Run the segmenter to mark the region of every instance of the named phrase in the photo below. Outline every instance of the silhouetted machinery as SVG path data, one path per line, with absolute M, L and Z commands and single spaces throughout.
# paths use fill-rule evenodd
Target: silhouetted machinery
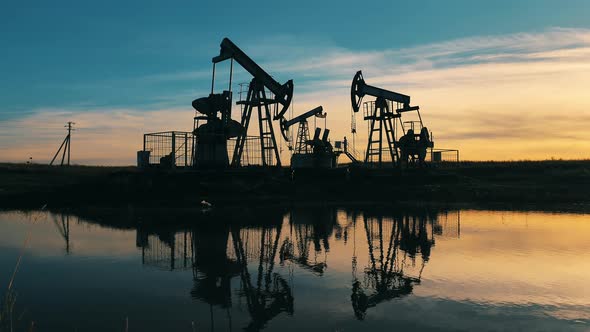
M 272 120 L 285 121 L 284 115 L 291 103 L 293 95 L 293 81 L 289 80 L 285 84 L 281 84 L 276 81 L 231 41 L 225 37 L 220 46 L 220 54 L 212 59 L 213 65 L 213 73 L 211 94 L 207 97 L 197 99 L 193 103 L 193 108 L 206 116 L 195 120 L 206 120 L 207 122 L 195 129 L 197 143 L 195 148 L 196 166 L 201 167 L 213 166 L 218 167 L 223 167 L 229 164 L 227 153 L 227 140 L 235 137 L 236 141 L 231 162 L 231 166 L 240 166 L 252 113 L 256 108 L 258 115 L 258 121 L 262 166 L 281 165 L 280 157 L 272 123 Z M 233 66 L 233 59 L 254 77 L 250 83 L 246 99 L 237 103 L 244 105 L 240 123 L 231 119 L 231 109 L 232 99 L 231 86 Z M 229 90 L 218 94 L 214 94 L 215 70 L 215 64 L 231 58 Z M 221 117 L 217 117 L 217 113 L 221 113 Z M 287 135 L 283 134 L 287 140 Z
M 292 79 L 281 85 L 228 38 L 224 38 L 220 45 L 220 54 L 212 58 L 213 65 L 211 91 L 209 96 L 193 100 L 192 105 L 199 114 L 195 118 L 191 148 L 186 140 L 191 133 L 179 133 L 185 137 L 185 144 L 178 147 L 175 143 L 175 132 L 171 132 L 171 142 L 152 144 L 158 147 L 168 144 L 165 156 L 154 152 L 154 148 L 146 148 L 146 136 L 161 136 L 166 133 L 155 133 L 144 135 L 144 149 L 138 153 L 138 165 L 149 165 L 155 154 L 160 156 L 160 166 L 171 168 L 177 166 L 178 159 L 184 157 L 186 166 L 191 149 L 192 166 L 202 168 L 223 168 L 228 166 L 237 167 L 251 163 L 244 155 L 248 156 L 249 142 L 256 141 L 259 145 L 259 158 L 261 166 L 281 166 L 281 160 L 272 120 L 279 121 L 280 131 L 292 151 L 291 168 L 336 168 L 338 154 L 344 153 L 354 162 L 359 162 L 347 145 L 347 141 L 336 142 L 336 151 L 328 140 L 329 130 L 325 129 L 322 136 L 321 128 L 316 128 L 312 139 L 307 121 L 311 116 L 326 118 L 321 105 L 288 121 L 284 116 L 292 103 L 294 87 Z M 424 164 L 428 149 L 434 147 L 430 132 L 423 125 L 418 106 L 410 106 L 410 96 L 366 84 L 360 70 L 353 78 L 351 89 L 351 102 L 354 113 L 358 113 L 362 105 L 364 112 L 364 120 L 369 121 L 369 129 L 367 147 L 364 159 L 365 164 L 404 163 Z M 252 76 L 245 99 L 236 103 L 242 106 L 239 122 L 232 119 L 232 81 L 234 60 Z M 231 61 L 228 90 L 215 94 L 215 65 L 228 59 Z M 257 113 L 258 137 L 247 136 L 253 111 Z M 402 113 L 414 111 L 418 114 L 419 121 L 401 121 Z M 295 146 L 291 146 L 289 128 L 295 124 L 299 124 Z M 402 134 L 398 140 L 396 120 L 398 119 Z M 363 97 L 372 96 L 375 100 L 363 103 Z M 230 140 L 235 143 L 228 154 L 228 144 Z M 176 151 L 183 147 L 186 152 L 179 156 Z M 356 133 L 356 125 L 353 120 L 352 132 Z
M 195 121 L 204 120 L 207 122 L 195 128 L 193 135 L 196 139 L 196 142 L 194 155 L 196 166 L 203 168 L 212 167 L 226 167 L 229 163 L 227 148 L 227 140 L 236 137 L 242 132 L 243 128 L 237 121 L 231 119 L 231 91 L 224 91 L 220 94 L 216 94 L 212 93 L 207 97 L 197 99 L 192 102 L 192 106 L 204 116 L 196 116 Z M 217 117 L 219 113 L 222 117 Z
M 193 232 L 195 257 L 194 270 L 195 285 L 191 293 L 194 298 L 202 300 L 212 305 L 228 308 L 232 306 L 232 290 L 231 280 L 235 277 L 239 277 L 240 289 L 236 294 L 239 298 L 244 298 L 251 321 L 243 330 L 259 331 L 272 319 L 283 312 L 292 315 L 294 310 L 294 301 L 290 283 L 279 274 L 274 271 L 274 264 L 278 250 L 279 239 L 281 235 L 281 225 L 277 227 L 265 226 L 259 230 L 250 228 L 226 227 L 203 232 L 203 230 Z M 229 240 L 231 234 L 231 247 Z
M 356 278 L 356 260 L 353 256 L 353 279 L 351 300 L 354 313 L 357 319 L 361 320 L 365 318 L 368 309 L 376 306 L 380 303 L 411 294 L 414 286 L 421 283 L 421 275 L 426 263 L 429 259 L 434 242 L 433 220 L 428 220 L 427 216 L 404 216 L 397 216 L 386 221 L 382 216 L 369 218 L 365 215 L 363 222 L 366 235 L 369 253 L 369 265 L 363 271 L 365 277 L 363 282 Z M 418 257 L 422 262 L 417 276 L 411 276 L 405 269 L 414 264 Z M 408 255 L 411 262 L 407 261 Z M 421 256 L 417 257 L 418 252 Z
M 275 318 L 285 314 L 293 315 L 295 311 L 295 279 L 300 273 L 320 277 L 328 274 L 329 279 L 344 272 L 340 266 L 333 271 L 328 269 L 328 255 L 341 255 L 348 251 L 335 241 L 352 241 L 352 280 L 349 294 L 354 316 L 360 320 L 364 320 L 371 309 L 391 300 L 410 295 L 421 282 L 422 274 L 431 257 L 435 244 L 435 237 L 442 236 L 458 238 L 460 234 L 460 216 L 458 211 L 439 215 L 439 211 L 418 209 L 405 212 L 384 210 L 380 208 L 344 211 L 333 208 L 307 206 L 290 210 L 288 225 L 284 220 L 284 212 L 263 210 L 251 215 L 243 212 L 239 217 L 230 212 L 214 216 L 209 220 L 223 221 L 216 223 L 195 223 L 188 229 L 179 229 L 171 225 L 153 228 L 146 226 L 138 228 L 136 243 L 141 249 L 142 264 L 166 270 L 192 271 L 194 283 L 190 293 L 192 298 L 209 304 L 213 330 L 214 308 L 225 310 L 231 331 L 233 311 L 238 313 L 239 321 L 246 331 L 260 331 Z M 67 245 L 69 239 L 69 228 L 63 235 Z M 366 258 L 358 259 L 357 250 Z
M 294 315 L 294 300 L 292 286 L 292 278 L 284 277 L 275 267 L 279 254 L 282 231 L 282 214 L 277 215 L 267 210 L 261 215 L 280 222 L 266 221 L 263 225 L 255 227 L 244 225 L 245 219 L 242 215 L 237 226 L 227 222 L 195 224 L 190 230 L 176 231 L 172 228 L 157 228 L 151 233 L 146 229 L 137 229 L 137 246 L 142 248 L 142 264 L 172 271 L 177 270 L 192 270 L 194 283 L 190 293 L 192 298 L 209 304 L 213 320 L 213 307 L 225 309 L 229 318 L 231 331 L 231 308 L 237 306 L 239 311 L 246 313 L 250 316 L 249 323 L 242 329 L 248 331 L 261 331 L 268 322 L 283 313 Z
M 280 156 L 272 121 L 279 121 L 281 134 L 294 150 L 291 161 L 292 168 L 335 168 L 337 156 L 328 140 L 329 130 L 326 129 L 321 137 L 321 128 L 316 128 L 314 137 L 310 139 L 307 119 L 314 116 L 322 118 L 326 116 L 321 106 L 289 120 L 284 117 L 293 99 L 293 80 L 281 84 L 276 81 L 231 41 L 225 37 L 220 46 L 220 54 L 212 59 L 213 65 L 213 73 L 211 93 L 208 97 L 200 98 L 193 101 L 192 105 L 201 115 L 195 117 L 194 165 L 200 168 L 221 168 L 230 165 L 236 167 L 242 165 L 242 159 L 248 138 L 248 130 L 253 112 L 257 111 L 260 151 L 262 166 L 281 166 Z M 240 122 L 231 119 L 232 96 L 231 87 L 234 60 L 253 76 L 248 88 L 245 100 L 241 100 L 236 103 L 243 106 Z M 229 89 L 218 94 L 214 93 L 216 63 L 231 59 Z M 290 145 L 289 128 L 295 124 L 299 124 L 296 143 L 294 148 Z M 235 138 L 235 144 L 231 160 L 229 160 L 227 148 L 229 140 Z M 200 121 L 206 122 L 200 125 Z
M 286 134 L 290 127 L 295 124 L 299 124 L 297 134 L 297 136 L 291 159 L 291 168 L 295 169 L 300 168 L 331 168 L 336 167 L 337 155 L 333 150 L 332 144 L 328 141 L 329 129 L 325 129 L 320 139 L 321 128 L 316 128 L 312 139 L 310 139 L 307 119 L 313 117 L 324 118 L 328 115 L 323 112 L 322 105 L 315 108 L 292 119 L 287 121 L 281 121 L 281 131 Z
M 289 220 L 291 233 L 284 241 L 280 249 L 280 255 L 281 263 L 288 260 L 293 262 L 303 269 L 320 276 L 323 275 L 327 268 L 326 255 L 330 250 L 330 245 L 329 240 L 332 234 L 333 230 L 338 224 L 334 211 L 329 209 L 321 208 L 313 208 L 307 207 L 303 209 L 295 209 L 291 211 Z M 323 260 L 318 261 L 318 256 L 323 256 Z M 311 249 L 311 244 L 313 244 L 313 253 Z
M 424 162 L 428 148 L 433 148 L 434 144 L 426 127 L 423 126 L 418 106 L 410 106 L 410 96 L 387 90 L 366 84 L 361 71 L 358 71 L 353 79 L 351 87 L 351 98 L 352 108 L 355 113 L 359 112 L 362 104 L 364 108 L 364 120 L 369 121 L 368 142 L 364 160 L 366 164 L 376 164 L 381 167 L 387 161 L 402 163 L 406 163 L 410 161 Z M 410 127 L 406 130 L 401 119 L 402 113 L 416 111 L 419 118 L 420 134 L 415 134 L 415 122 L 405 123 Z M 403 134 L 397 141 L 395 119 L 399 120 Z M 376 97 L 374 101 L 362 103 L 365 95 Z
M 220 224 L 215 227 L 198 229 L 191 232 L 191 250 L 193 261 L 192 267 L 193 271 L 194 286 L 191 292 L 193 298 L 202 300 L 211 305 L 215 305 L 225 308 L 231 307 L 232 300 L 231 287 L 231 280 L 235 277 L 240 275 L 242 267 L 235 259 L 228 257 L 227 252 L 230 230 L 229 226 Z

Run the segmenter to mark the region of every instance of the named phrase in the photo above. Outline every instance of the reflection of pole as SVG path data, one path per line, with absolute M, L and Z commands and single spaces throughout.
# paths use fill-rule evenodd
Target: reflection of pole
M 68 214 L 65 218 L 65 222 L 63 219 L 63 214 L 62 216 L 62 222 L 64 225 L 64 231 L 66 243 L 66 253 L 70 254 L 69 232 L 69 216 Z
M 60 220 L 59 223 L 54 214 L 53 217 L 53 221 L 57 228 L 59 233 L 65 241 L 66 247 L 65 249 L 67 254 L 71 253 L 70 252 L 69 233 L 69 215 L 63 214 L 63 212 L 60 216 Z
M 352 263 L 352 267 L 353 281 L 356 280 L 357 261 L 356 250 L 356 217 L 353 213 L 352 219 L 353 218 L 352 223 L 353 221 L 353 250 Z

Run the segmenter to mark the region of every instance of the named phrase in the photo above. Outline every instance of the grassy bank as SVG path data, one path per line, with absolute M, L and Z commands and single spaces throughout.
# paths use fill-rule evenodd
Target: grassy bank
M 547 206 L 552 205 L 570 206 L 590 204 L 590 161 L 540 161 L 536 162 L 469 162 L 442 165 L 425 169 L 395 170 L 391 169 L 375 170 L 352 167 L 345 169 L 311 172 L 296 172 L 293 180 L 289 169 L 277 169 L 270 171 L 258 168 L 224 171 L 164 171 L 152 170 L 144 171 L 131 167 L 99 167 L 75 166 L 64 168 L 40 165 L 0 164 L 0 207 L 33 207 L 47 204 L 51 206 L 94 205 L 184 206 L 197 204 L 203 199 L 220 204 L 235 205 L 239 204 L 305 202 L 394 203 L 412 202 L 452 204 L 501 204 L 505 206 L 530 204 Z

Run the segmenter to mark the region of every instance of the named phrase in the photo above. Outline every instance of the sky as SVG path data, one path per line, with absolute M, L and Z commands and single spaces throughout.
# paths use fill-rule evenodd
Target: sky
M 292 112 L 294 116 L 321 104 L 327 112 L 332 141 L 351 135 L 350 83 L 357 70 L 362 70 L 367 83 L 412 96 L 412 104 L 420 106 L 425 125 L 433 132 L 436 147 L 459 149 L 463 160 L 581 159 L 590 157 L 590 133 L 585 129 L 590 121 L 590 22 L 590 2 L 581 0 L 561 1 L 538 0 L 486 1 L 449 0 L 401 1 L 266 1 L 107 1 L 4 1 L 0 6 L 0 161 L 23 162 L 32 157 L 34 162 L 49 162 L 65 135 L 64 123 L 74 120 L 77 129 L 72 136 L 72 161 L 79 164 L 134 165 L 137 151 L 142 147 L 142 133 L 169 130 L 192 131 L 194 111 L 191 106 L 192 100 L 209 94 L 211 81 L 211 58 L 219 53 L 219 44 L 225 36 L 231 39 L 280 83 L 293 78 L 295 89 Z M 357 151 L 365 150 L 367 132 L 361 116 L 357 115 L 358 133 L 355 142 Z M 227 87 L 228 63 L 217 66 L 216 93 Z M 233 90 L 252 77 L 236 67 Z

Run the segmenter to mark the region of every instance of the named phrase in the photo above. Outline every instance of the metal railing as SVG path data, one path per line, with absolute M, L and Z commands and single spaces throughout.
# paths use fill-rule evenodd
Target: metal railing
M 441 149 L 435 148 L 437 149 L 430 149 L 426 159 L 427 161 L 435 163 L 444 162 L 459 162 L 459 150 L 455 149 Z
M 145 234 L 143 243 L 141 243 L 142 260 L 142 264 L 162 270 L 167 270 L 171 271 L 178 270 L 188 270 L 192 269 L 194 261 L 193 257 L 192 236 L 190 232 L 184 231 L 172 234 L 168 234 L 168 236 L 164 237 L 154 234 Z
M 161 165 L 166 162 L 171 167 L 187 167 L 191 165 L 192 161 L 192 157 L 194 140 L 192 132 L 170 131 L 165 132 L 150 133 L 144 134 L 143 145 L 143 151 L 149 151 L 149 165 Z
M 262 139 L 258 136 L 247 136 L 244 143 L 244 149 L 241 158 L 240 162 L 240 166 L 259 166 L 263 165 L 262 158 L 260 139 Z M 231 162 L 233 155 L 237 139 L 233 138 L 228 140 L 227 148 L 230 162 Z M 271 154 L 266 156 L 267 166 L 273 166 L 277 164 L 275 156 Z

